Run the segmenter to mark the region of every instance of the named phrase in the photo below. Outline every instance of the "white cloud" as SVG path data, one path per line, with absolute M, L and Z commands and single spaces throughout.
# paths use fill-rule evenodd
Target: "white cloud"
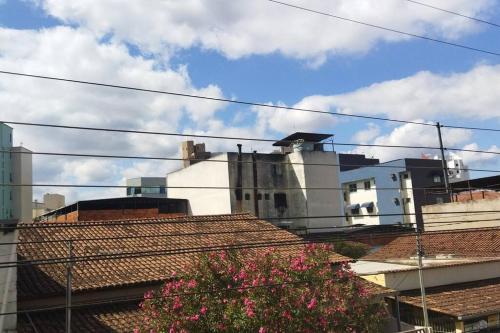
M 391 132 L 379 136 L 365 143 L 380 145 L 427 147 L 439 148 L 439 142 L 436 128 L 433 126 L 425 126 L 413 124 L 405 124 L 395 128 Z M 402 158 L 420 158 L 423 153 L 430 153 L 433 155 L 440 155 L 439 150 L 422 148 L 417 149 L 411 148 L 372 147 L 358 146 L 351 152 L 356 153 L 364 154 L 370 157 L 380 158 L 381 162 Z M 465 143 L 472 138 L 472 131 L 460 129 L 443 129 L 442 133 L 443 139 L 443 145 L 446 147 L 456 147 Z M 421 119 L 415 121 L 424 122 Z
M 367 128 L 357 132 L 354 136 L 353 138 L 353 142 L 366 144 L 373 140 L 379 135 L 381 130 L 379 126 L 375 124 L 371 123 L 369 123 Z
M 189 119 L 201 129 L 208 128 L 203 124 L 214 117 L 215 113 L 224 109 L 224 103 L 189 99 L 178 97 L 64 83 L 2 75 L 0 79 L 0 103 L 2 107 L 1 120 L 36 122 L 83 126 L 134 129 L 162 132 L 177 132 L 182 120 Z M 127 85 L 192 94 L 223 97 L 219 87 L 212 85 L 200 88 L 194 87 L 185 68 L 159 70 L 154 61 L 131 56 L 124 45 L 115 43 L 100 44 L 94 34 L 81 28 L 58 27 L 39 31 L 0 29 L 0 68 L 31 73 Z M 52 152 L 166 156 L 176 155 L 181 138 L 177 137 L 54 129 L 19 126 L 14 126 L 14 139 L 16 144 L 23 142 L 26 147 L 35 151 Z M 131 164 L 116 160 L 35 157 L 35 168 L 36 182 L 86 184 L 90 183 L 117 184 L 122 178 L 123 171 Z M 115 195 L 116 191 L 102 189 L 91 192 L 97 197 Z M 73 198 L 85 191 L 77 190 L 67 191 Z M 166 170 L 156 169 L 154 175 L 164 175 Z M 37 196 L 48 189 L 44 188 L 36 191 Z M 49 189 L 53 192 L 62 189 Z
M 54 0 L 32 0 L 41 6 L 50 14 L 64 21 L 84 26 L 100 36 L 112 33 L 115 40 L 124 40 L 137 45 L 145 52 L 159 52 L 167 57 L 179 49 L 199 46 L 205 49 L 217 50 L 229 58 L 233 59 L 256 54 L 268 54 L 277 52 L 290 57 L 307 60 L 312 66 L 319 66 L 330 54 L 365 52 L 380 42 L 394 42 L 408 40 L 405 36 L 333 19 L 262 0 L 251 1 L 241 0 L 228 1 L 224 0 L 145 1 L 85 0 L 62 1 Z M 308 0 L 294 1 L 290 3 L 416 34 L 431 35 L 435 37 L 455 39 L 479 30 L 476 24 L 466 19 L 399 0 L 374 1 L 370 0 L 340 0 L 334 1 Z M 473 16 L 487 17 L 496 1 L 492 0 L 437 0 L 434 5 Z
M 428 72 L 420 72 L 414 75 L 403 79 L 380 82 L 348 93 L 328 96 L 321 95 L 309 96 L 303 99 L 299 104 L 312 108 L 323 110 L 337 111 L 350 114 L 377 115 L 384 115 L 397 119 L 410 120 L 416 118 L 433 119 L 447 117 L 471 119 L 500 119 L 500 111 L 498 107 L 500 101 L 500 65 L 480 65 L 466 72 L 443 75 L 435 74 Z
M 490 146 L 490 147 L 485 149 L 480 147 L 477 143 L 471 143 L 462 147 L 462 149 L 466 150 L 485 151 L 486 153 L 464 151 L 455 153 L 464 159 L 464 163 L 471 168 L 478 168 L 490 165 L 498 164 L 498 159 L 500 152 L 500 148 L 495 145 Z M 494 152 L 496 154 L 490 154 Z

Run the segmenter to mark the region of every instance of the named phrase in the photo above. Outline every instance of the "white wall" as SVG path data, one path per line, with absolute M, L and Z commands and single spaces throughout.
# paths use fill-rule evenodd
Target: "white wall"
M 15 312 L 17 309 L 17 291 L 16 287 L 17 275 L 17 271 L 15 267 L 6 268 L 0 269 L 0 312 L 4 313 L 7 312 Z M 0 245 L 0 262 L 8 262 L 17 260 L 16 247 L 15 245 Z M 16 315 L 9 315 L 7 316 L 0 316 L 0 332 L 4 332 L 15 331 L 17 318 Z M 17 241 L 17 231 L 13 231 L 6 233 L 0 230 L 0 243 L 7 243 Z
M 426 287 L 431 287 L 459 283 L 482 280 L 485 279 L 496 278 L 500 276 L 500 264 L 497 260 L 490 262 L 476 263 L 464 265 L 448 266 L 436 268 L 432 268 L 424 269 L 424 283 Z M 385 273 L 385 286 L 392 289 L 402 291 L 416 289 L 420 288 L 418 274 L 418 270 L 412 270 L 390 273 Z M 377 282 L 374 280 L 370 279 L 371 282 Z
M 327 218 L 312 218 L 308 219 L 308 231 L 312 233 L 319 232 L 327 232 L 331 229 L 313 229 L 316 228 L 325 228 L 337 226 L 341 226 L 345 224 L 343 201 L 343 197 L 339 179 L 339 167 L 334 165 L 338 165 L 338 158 L 336 152 L 308 151 L 297 151 L 288 155 L 291 162 L 302 162 L 307 165 L 294 165 L 297 178 L 303 188 L 303 192 L 307 201 L 307 215 L 312 217 L 319 216 L 338 216 Z M 326 165 L 308 165 L 309 164 L 328 164 Z M 316 188 L 328 188 L 327 190 Z
M 167 174 L 167 188 L 169 198 L 175 198 L 186 199 L 189 201 L 190 213 L 194 215 L 225 214 L 231 214 L 231 209 L 228 168 L 228 163 L 224 162 L 217 162 L 201 161 L 186 168 Z M 218 154 L 209 159 L 222 160 L 227 161 L 227 154 Z M 222 187 L 222 189 L 177 188 L 172 188 L 177 186 L 184 187 Z
M 499 227 L 500 213 L 500 199 L 485 199 L 465 202 L 457 202 L 422 206 L 424 224 L 425 231 L 448 230 L 487 227 Z M 424 214 L 426 213 L 439 213 L 437 214 Z M 489 213 L 485 211 L 497 211 Z M 438 214 L 440 213 L 447 213 L 445 214 Z M 461 222 L 468 222 L 466 223 L 459 223 Z
M 11 151 L 15 152 L 12 154 L 12 166 L 13 184 L 32 184 L 33 180 L 32 173 L 32 154 L 26 154 L 26 152 L 32 152 L 27 149 L 22 147 L 13 147 Z M 32 186 L 14 186 L 12 193 L 13 197 L 12 198 L 13 218 L 24 222 L 28 222 L 32 221 L 32 207 L 33 193 Z M 25 152 L 23 153 L 15 153 L 16 152 Z
M 340 180 L 343 186 L 353 182 L 360 182 L 361 190 L 360 197 L 347 200 L 352 204 L 361 204 L 364 202 L 374 201 L 377 213 L 382 215 L 393 214 L 389 216 L 380 216 L 378 224 L 390 224 L 403 223 L 404 219 L 403 215 L 396 215 L 403 213 L 403 207 L 402 194 L 400 190 L 400 174 L 405 171 L 405 160 L 396 160 L 381 164 L 386 167 L 367 167 L 346 171 L 340 173 Z M 377 221 L 364 210 L 360 212 L 364 214 L 353 219 L 353 223 L 372 224 Z M 362 192 L 364 188 L 361 182 L 367 179 L 374 181 L 375 194 Z M 395 205 L 394 198 L 399 198 L 400 206 Z M 392 180 L 391 174 L 396 174 L 396 180 Z M 351 194 L 347 191 L 348 196 Z

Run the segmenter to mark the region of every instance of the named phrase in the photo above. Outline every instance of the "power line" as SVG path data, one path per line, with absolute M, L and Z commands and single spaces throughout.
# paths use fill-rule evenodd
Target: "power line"
M 230 186 L 164 186 L 165 189 L 189 189 L 212 190 L 235 190 L 239 189 L 244 190 L 262 190 L 267 191 L 302 190 L 306 189 L 311 190 L 340 191 L 348 190 L 347 188 L 337 187 L 274 187 Z M 90 184 L 60 184 L 40 183 L 22 184 L 0 183 L 0 187 L 44 187 L 67 188 L 126 188 L 131 187 L 126 185 Z M 437 186 L 435 187 L 406 187 L 402 188 L 396 187 L 379 187 L 371 188 L 370 190 L 393 191 L 399 191 L 403 189 L 408 190 L 416 190 L 433 191 L 446 190 L 447 187 Z M 500 184 L 492 184 L 487 187 L 453 187 L 452 191 L 485 190 L 491 190 L 492 187 L 500 185 Z M 142 188 L 156 189 L 163 186 L 153 186 L 143 185 Z M 445 194 L 437 192 L 433 194 Z
M 477 22 L 486 24 L 500 28 L 500 25 L 496 23 L 488 21 L 475 17 L 467 15 L 454 11 L 449 10 L 425 3 L 413 0 L 405 0 L 405 1 L 418 5 L 426 7 L 440 11 L 455 15 L 472 20 Z
M 229 245 L 225 244 L 212 246 L 207 246 L 180 248 L 142 251 L 136 251 L 107 254 L 94 254 L 81 256 L 65 257 L 55 257 L 43 259 L 8 261 L 0 264 L 0 269 L 22 266 L 31 266 L 35 265 L 40 266 L 71 263 L 84 262 L 141 258 L 153 256 L 165 256 L 200 253 L 219 251 L 223 251 L 264 248 L 269 247 L 274 248 L 296 246 L 305 245 L 313 243 L 328 243 L 332 242 L 332 235 L 324 235 L 311 240 L 299 239 L 279 241 L 274 241 L 256 242 L 235 244 Z M 447 234 L 473 230 L 494 229 L 498 228 L 468 228 L 470 229 L 448 230 L 426 232 L 426 235 Z M 382 233 L 376 236 L 370 236 L 371 239 L 379 237 L 381 238 L 386 237 L 391 234 L 386 233 Z M 396 235 L 404 237 L 413 235 L 413 233 L 396 233 Z M 179 245 L 174 243 L 169 243 L 169 245 Z M 333 241 L 338 240 L 333 237 Z
M 487 128 L 477 127 L 461 126 L 445 125 L 440 126 L 444 128 L 463 129 L 472 130 L 483 131 L 487 131 L 500 132 L 500 129 L 496 128 Z
M 309 112 L 311 113 L 324 114 L 347 117 L 386 121 L 391 122 L 412 124 L 428 126 L 436 126 L 432 124 L 421 122 L 400 120 L 388 118 L 351 114 L 313 109 L 291 107 L 254 102 L 222 98 L 205 96 L 174 92 L 161 90 L 157 90 L 128 86 L 102 83 L 91 81 L 87 81 L 40 75 L 0 70 L 0 74 L 12 75 L 26 77 L 65 82 L 89 85 L 103 87 L 122 89 L 136 91 L 169 95 L 174 96 L 199 99 L 219 102 L 223 102 L 251 106 L 255 106 L 276 109 L 281 109 L 291 111 Z
M 387 31 L 404 35 L 438 43 L 478 52 L 496 56 L 500 56 L 500 53 L 495 52 L 477 48 L 465 45 L 447 41 L 425 36 L 399 30 L 378 25 L 357 20 L 340 16 L 325 12 L 304 7 L 288 3 L 275 0 L 267 0 L 268 1 L 280 5 L 288 7 L 305 11 L 310 13 L 317 14 L 340 20 L 358 24 L 381 30 Z
M 224 235 L 231 235 L 248 234 L 270 232 L 268 233 L 281 232 L 284 230 L 274 227 L 267 229 L 245 229 L 234 231 L 214 231 L 192 232 L 178 233 L 180 232 L 145 234 L 141 234 L 130 236 L 92 237 L 81 237 L 35 240 L 26 240 L 0 243 L 0 246 L 23 245 L 50 244 L 65 243 L 69 241 L 74 242 L 104 241 L 113 240 L 141 239 L 152 238 L 186 237 L 195 236 Z M 343 229 L 339 231 L 333 231 L 339 235 L 327 234 L 334 239 L 346 240 L 350 236 L 339 233 L 345 231 L 349 232 L 357 229 L 361 230 L 366 229 L 366 225 L 354 226 L 312 227 L 307 228 L 312 231 Z M 432 225 L 444 226 L 466 224 L 478 222 L 500 222 L 500 218 L 495 218 L 491 219 L 457 220 L 448 220 L 440 222 L 436 221 L 423 223 L 426 226 L 434 226 Z M 401 227 L 401 230 L 391 232 L 379 231 L 371 232 L 370 237 L 379 234 L 383 236 L 404 234 L 412 231 L 414 225 L 418 223 L 408 223 L 406 224 L 394 223 L 392 224 L 383 224 L 386 226 Z M 292 232 L 303 232 L 304 228 L 287 228 L 286 230 Z M 161 222 L 149 223 L 144 221 L 141 223 L 136 223 L 141 225 L 148 224 L 162 224 Z M 304 219 L 325 218 L 323 217 L 308 217 L 300 218 L 294 219 Z M 472 229 L 483 229 L 481 228 L 469 228 Z M 229 221 L 234 223 L 236 221 Z M 498 228 L 494 226 L 492 228 Z

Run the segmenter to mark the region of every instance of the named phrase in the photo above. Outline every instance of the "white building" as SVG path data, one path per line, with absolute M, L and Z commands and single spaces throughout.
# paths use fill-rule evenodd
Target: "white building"
M 167 198 L 166 187 L 166 177 L 139 177 L 137 178 L 131 178 L 126 180 L 126 189 L 128 197 L 144 197 L 163 198 Z
M 208 159 L 185 164 L 184 168 L 166 175 L 169 198 L 181 198 L 188 199 L 190 212 L 195 215 L 247 212 L 279 225 L 305 229 L 309 232 L 317 232 L 328 231 L 328 227 L 343 225 L 343 205 L 339 179 L 338 157 L 334 151 L 324 151 L 322 141 L 331 135 L 304 133 L 296 133 L 274 144 L 282 148 L 281 151 L 268 154 L 256 153 L 242 153 L 240 144 L 239 152 L 215 153 L 202 152 Z M 193 142 L 183 144 L 183 147 L 193 146 Z M 183 154 L 184 158 L 191 159 L 190 155 Z
M 33 190 L 31 184 L 33 183 L 32 170 L 32 156 L 31 151 L 23 147 L 12 147 L 12 181 L 14 185 L 12 192 L 12 208 L 13 218 L 23 222 L 28 222 L 32 221 L 32 210 Z
M 372 225 L 385 224 L 417 224 L 422 225 L 421 207 L 426 204 L 449 202 L 449 197 L 443 189 L 428 190 L 432 187 L 444 186 L 443 174 L 441 161 L 428 159 L 401 159 L 375 165 L 342 172 L 340 177 L 344 194 L 344 200 L 347 223 Z
M 35 200 L 33 203 L 33 218 L 43 215 L 49 212 L 60 208 L 65 206 L 65 196 L 60 194 L 46 193 L 43 197 L 43 201 L 39 202 Z
M 447 160 L 447 165 L 449 177 L 450 182 L 455 182 L 469 180 L 470 176 L 469 171 L 467 167 L 464 163 L 462 158 L 454 153 L 449 153 Z

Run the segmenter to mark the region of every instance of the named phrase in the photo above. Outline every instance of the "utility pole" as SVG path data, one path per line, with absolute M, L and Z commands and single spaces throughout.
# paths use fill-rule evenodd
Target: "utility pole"
M 69 240 L 67 244 L 68 246 L 68 259 L 66 267 L 66 278 L 67 282 L 66 287 L 66 328 L 65 333 L 71 333 L 71 305 L 72 303 L 71 298 L 72 290 L 71 292 L 72 286 L 72 267 L 73 247 L 72 240 Z
M 450 201 L 453 201 L 453 195 L 451 191 L 450 192 L 449 180 L 449 176 L 447 164 L 447 159 L 446 161 L 443 143 L 442 139 L 441 126 L 439 122 L 436 123 L 440 147 L 442 164 L 444 180 L 445 188 L 446 188 L 446 192 L 450 197 Z
M 416 232 L 417 253 L 418 259 L 418 268 L 420 288 L 421 290 L 422 305 L 424 321 L 424 325 L 426 328 L 430 327 L 427 308 L 426 299 L 425 287 L 423 273 L 423 268 L 422 257 L 424 256 L 424 252 L 422 243 L 421 238 L 421 228 L 417 227 Z

